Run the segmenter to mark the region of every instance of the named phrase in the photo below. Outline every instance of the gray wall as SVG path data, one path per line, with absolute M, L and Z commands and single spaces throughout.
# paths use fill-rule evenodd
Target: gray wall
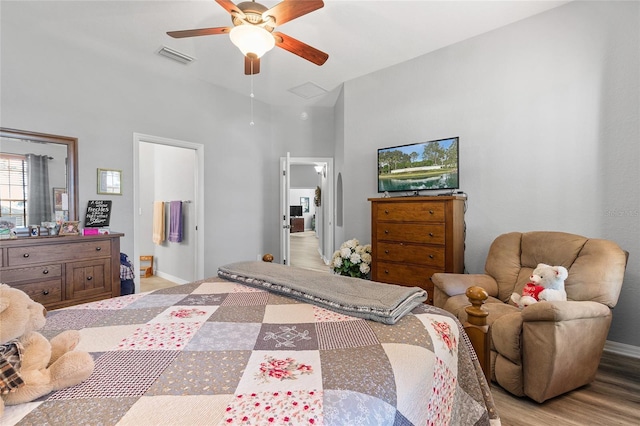
M 466 267 L 469 272 L 482 272 L 489 245 L 497 235 L 510 231 L 557 230 L 613 240 L 631 253 L 620 300 L 615 310 L 609 340 L 640 347 L 637 325 L 640 321 L 640 200 L 639 61 L 639 2 L 573 2 L 567 5 L 344 84 L 344 164 L 336 169 L 344 175 L 345 234 L 366 241 L 370 238 L 370 215 L 367 197 L 376 196 L 376 148 L 460 135 L 460 161 L 461 187 L 469 196 L 466 218 Z
M 320 178 L 313 165 L 302 165 L 292 164 L 290 167 L 290 188 L 314 188 L 320 184 Z M 294 201 L 290 204 L 296 204 Z
M 323 107 L 290 108 L 285 107 L 272 107 L 270 116 L 271 134 L 271 150 L 265 154 L 263 176 L 253 185 L 262 185 L 261 204 L 256 203 L 256 206 L 263 206 L 262 211 L 256 209 L 250 213 L 254 216 L 263 214 L 263 221 L 264 253 L 273 253 L 276 263 L 281 261 L 279 244 L 281 226 L 279 201 L 280 187 L 280 157 L 285 157 L 288 151 L 291 157 L 333 157 L 333 145 L 335 129 L 334 125 L 333 108 Z M 308 118 L 301 120 L 301 112 L 307 112 Z
M 204 186 L 205 190 L 205 276 L 215 275 L 219 265 L 239 260 L 256 259 L 257 255 L 269 252 L 279 257 L 279 158 L 289 151 L 292 156 L 332 157 L 333 149 L 333 108 L 307 107 L 308 120 L 301 120 L 302 109 L 272 107 L 256 101 L 254 107 L 255 126 L 250 126 L 248 97 L 186 77 L 182 65 L 176 63 L 174 72 L 166 72 L 164 67 L 154 67 L 153 62 L 168 60 L 154 55 L 143 68 L 117 51 L 88 43 L 67 27 L 55 24 L 55 16 L 43 23 L 35 22 L 29 11 L 34 2 L 3 2 L 0 26 L 2 57 L 0 77 L 1 126 L 18 129 L 77 137 L 79 157 L 79 211 L 84 212 L 88 200 L 96 198 L 96 168 L 120 169 L 123 173 L 123 196 L 99 197 L 114 200 L 110 229 L 126 233 L 120 244 L 123 252 L 133 254 L 133 133 L 139 133 L 203 144 L 205 148 Z
M 270 106 L 255 102 L 255 127 L 249 127 L 247 98 L 218 87 L 179 77 L 181 73 L 166 75 L 135 67 L 115 52 L 103 51 L 83 44 L 81 39 L 65 37 L 63 26 L 47 32 L 48 25 L 39 26 L 20 14 L 21 2 L 3 3 L 1 20 L 2 58 L 1 80 L 2 94 L 0 101 L 2 126 L 77 137 L 79 157 L 79 211 L 84 212 L 88 200 L 96 198 L 96 168 L 109 168 L 123 170 L 123 196 L 103 197 L 114 201 L 110 229 L 125 232 L 121 248 L 123 252 L 133 254 L 133 132 L 205 144 L 206 227 L 205 244 L 206 275 L 214 275 L 218 265 L 241 259 L 254 259 L 265 250 L 264 223 L 261 213 L 267 196 L 260 185 L 271 160 L 276 170 L 278 162 L 270 152 L 275 149 L 271 141 Z
M 305 108 L 310 119 L 300 120 L 301 109 L 272 107 L 256 102 L 254 127 L 248 126 L 247 98 L 217 87 L 156 72 L 153 67 L 137 68 L 113 51 L 98 53 L 98 46 L 84 45 L 81 38 L 64 36 L 65 29 L 51 21 L 44 26 L 17 12 L 24 2 L 3 2 L 1 20 L 2 61 L 0 70 L 2 126 L 79 137 L 80 211 L 96 196 L 96 168 L 123 169 L 123 195 L 114 199 L 111 228 L 125 232 L 123 251 L 132 253 L 133 233 L 132 141 L 134 132 L 205 144 L 205 208 L 206 214 L 205 275 L 213 275 L 220 264 L 279 252 L 279 158 L 289 151 L 293 157 L 334 157 L 336 174 L 341 171 L 344 184 L 344 225 L 336 229 L 336 246 L 349 237 L 370 241 L 369 197 L 376 196 L 376 148 L 452 136 L 461 136 L 461 184 L 470 197 L 467 217 L 466 264 L 469 272 L 481 272 L 490 242 L 500 233 L 515 230 L 560 230 L 615 240 L 632 254 L 609 340 L 640 346 L 640 336 L 634 328 L 640 320 L 640 306 L 639 171 L 639 6 L 637 2 L 576 2 L 399 65 L 347 82 L 335 108 Z

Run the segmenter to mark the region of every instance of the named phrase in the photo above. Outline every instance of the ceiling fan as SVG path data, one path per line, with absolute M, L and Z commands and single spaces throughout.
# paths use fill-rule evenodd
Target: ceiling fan
M 229 0 L 214 0 L 220 5 L 231 15 L 233 27 L 218 27 L 166 32 L 170 36 L 176 38 L 182 38 L 209 35 L 229 34 L 232 42 L 241 50 L 245 57 L 245 75 L 259 74 L 260 68 L 260 57 L 275 46 L 279 47 L 297 55 L 317 65 L 321 65 L 325 63 L 329 55 L 292 37 L 279 32 L 274 32 L 275 28 L 285 23 L 323 7 L 323 0 L 284 0 L 269 9 L 261 4 L 254 1 L 245 1 L 236 5 Z

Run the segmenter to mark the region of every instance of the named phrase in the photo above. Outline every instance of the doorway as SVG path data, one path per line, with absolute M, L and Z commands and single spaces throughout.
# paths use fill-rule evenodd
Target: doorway
M 280 159 L 282 172 L 281 191 L 281 263 L 289 265 L 292 261 L 291 244 L 291 238 L 297 234 L 291 232 L 292 221 L 289 206 L 296 205 L 305 208 L 307 197 L 314 211 L 314 217 L 304 218 L 305 229 L 313 228 L 318 244 L 318 255 L 326 265 L 333 255 L 334 235 L 333 187 L 332 180 L 333 158 L 308 158 L 290 157 L 287 152 L 287 156 Z M 310 193 L 304 192 L 310 189 Z
M 204 191 L 201 184 L 203 180 L 203 146 L 199 144 L 135 133 L 134 138 L 134 247 L 133 260 L 137 271 L 140 271 L 140 256 L 153 256 L 154 275 L 178 284 L 182 284 L 204 278 L 204 240 L 203 207 Z M 169 221 L 171 213 L 169 206 L 171 201 L 180 201 L 182 235 L 179 241 L 169 241 Z M 158 213 L 154 211 L 154 205 L 159 201 L 164 202 L 164 219 L 165 241 L 152 242 L 153 221 L 157 219 Z M 140 288 L 140 274 L 136 273 L 136 293 Z

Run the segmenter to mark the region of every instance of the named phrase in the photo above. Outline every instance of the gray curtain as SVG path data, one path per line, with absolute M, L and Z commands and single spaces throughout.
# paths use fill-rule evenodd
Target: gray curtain
M 27 154 L 28 187 L 27 188 L 28 193 L 27 198 L 27 225 L 39 225 L 45 221 L 51 221 L 53 217 L 52 202 L 52 193 L 49 185 L 48 156 L 44 155 Z

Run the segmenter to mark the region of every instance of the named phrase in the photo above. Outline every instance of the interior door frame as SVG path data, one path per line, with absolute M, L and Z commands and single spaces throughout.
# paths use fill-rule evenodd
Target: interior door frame
M 281 170 L 286 171 L 286 179 L 281 179 L 280 193 L 281 197 L 280 218 L 285 218 L 280 222 L 281 236 L 281 258 L 283 263 L 289 264 L 290 252 L 286 247 L 290 247 L 290 233 L 288 228 L 284 228 L 289 224 L 288 200 L 290 186 L 289 175 L 289 165 L 306 165 L 315 166 L 322 163 L 326 168 L 326 176 L 323 177 L 321 189 L 321 206 L 323 210 L 322 218 L 323 222 L 322 226 L 323 232 L 321 236 L 322 248 L 321 256 L 325 263 L 329 262 L 334 249 L 335 231 L 334 183 L 333 178 L 334 169 L 333 158 L 327 157 L 291 157 L 287 152 L 287 156 L 280 158 L 281 166 Z M 284 165 L 286 162 L 286 170 Z M 287 249 L 287 253 L 283 252 Z
M 139 237 L 137 231 L 140 226 L 140 171 L 139 167 L 140 155 L 140 144 L 145 143 L 158 144 L 195 150 L 197 168 L 194 172 L 195 199 L 194 201 L 196 234 L 195 235 L 195 259 L 194 272 L 195 280 L 204 279 L 204 203 L 204 145 L 196 143 L 173 139 L 138 133 L 133 133 L 133 178 L 134 234 L 133 239 L 134 243 L 133 256 L 135 271 L 140 271 L 139 250 Z M 134 281 L 136 289 L 136 293 L 140 291 L 140 278 L 138 272 Z
M 286 152 L 286 157 L 281 157 L 280 162 L 281 179 L 280 192 L 280 212 L 279 217 L 281 218 L 280 235 L 280 243 L 281 263 L 285 265 L 290 265 L 290 212 L 288 208 L 290 201 L 290 153 Z

